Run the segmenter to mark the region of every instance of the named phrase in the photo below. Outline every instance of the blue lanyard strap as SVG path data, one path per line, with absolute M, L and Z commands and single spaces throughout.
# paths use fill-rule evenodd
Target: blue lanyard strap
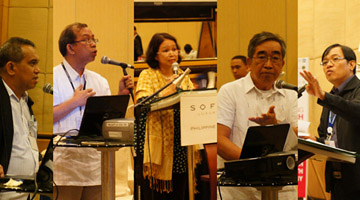
M 327 132 L 328 138 L 332 138 L 331 137 L 333 134 L 333 128 L 335 121 L 336 117 L 336 113 L 335 115 L 331 110 L 329 113 L 328 127 Z

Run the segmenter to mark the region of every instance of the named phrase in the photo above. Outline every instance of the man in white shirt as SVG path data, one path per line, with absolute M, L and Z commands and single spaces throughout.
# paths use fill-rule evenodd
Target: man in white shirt
M 38 66 L 39 61 L 39 57 L 36 52 L 34 43 L 29 40 L 17 37 L 12 37 L 0 47 L 0 176 L 25 176 L 34 177 L 39 167 L 39 156 L 38 147 L 36 142 L 37 134 L 37 124 L 31 109 L 32 102 L 26 91 L 35 87 L 38 81 L 40 70 Z M 24 193 L 8 192 L 0 192 L 0 199 L 27 199 L 28 194 Z
M 226 84 L 221 87 L 218 94 L 218 154 L 223 158 L 227 160 L 236 160 L 240 158 L 243 145 L 248 127 L 259 125 L 268 125 L 282 123 L 290 123 L 294 131 L 297 132 L 297 99 L 296 92 L 288 90 L 278 89 L 274 87 L 274 83 L 282 71 L 284 64 L 284 58 L 286 50 L 286 46 L 283 40 L 278 36 L 272 33 L 266 32 L 255 34 L 251 40 L 248 47 L 248 55 L 247 62 L 250 68 L 250 73 L 245 77 Z M 248 199 L 260 199 L 259 192 L 255 196 L 256 190 L 247 190 L 241 198 Z M 296 135 L 291 132 L 292 144 L 288 143 L 290 149 L 296 145 Z M 297 199 L 296 190 L 294 196 L 290 196 L 291 199 Z M 241 195 L 233 191 L 236 196 Z
M 86 24 L 80 23 L 75 23 L 67 26 L 60 35 L 59 42 L 59 48 L 61 53 L 64 57 L 64 61 L 53 69 L 54 76 L 53 81 L 54 86 L 53 109 L 53 133 L 64 133 L 71 129 L 79 129 L 85 105 L 87 98 L 96 95 L 110 95 L 111 93 L 107 80 L 98 74 L 85 68 L 88 63 L 94 61 L 97 54 L 96 45 L 98 41 Z M 101 199 L 101 153 L 95 149 L 91 148 L 56 148 L 54 152 L 54 182 L 58 185 L 59 193 L 59 199 L 70 199 L 74 200 L 81 199 Z M 129 94 L 128 88 L 133 88 L 132 78 L 128 75 L 123 77 L 120 81 L 118 95 L 124 95 Z

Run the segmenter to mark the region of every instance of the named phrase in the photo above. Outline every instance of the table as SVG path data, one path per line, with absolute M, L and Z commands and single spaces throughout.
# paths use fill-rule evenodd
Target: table
M 133 143 L 128 143 L 112 141 L 83 141 L 70 139 L 66 139 L 58 143 L 57 147 L 68 147 L 89 148 L 94 148 L 101 152 L 101 164 L 102 162 L 101 171 L 102 193 L 102 200 L 115 200 L 115 152 L 123 147 L 128 147 L 133 146 Z

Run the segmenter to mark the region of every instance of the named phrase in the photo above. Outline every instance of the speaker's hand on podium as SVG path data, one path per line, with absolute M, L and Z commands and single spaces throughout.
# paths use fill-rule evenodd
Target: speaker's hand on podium
M 317 141 L 315 136 L 299 136 L 300 138 L 305 139 L 310 139 L 314 141 Z

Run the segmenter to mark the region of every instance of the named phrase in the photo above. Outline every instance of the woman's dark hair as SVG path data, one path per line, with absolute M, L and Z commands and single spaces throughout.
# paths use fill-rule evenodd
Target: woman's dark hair
M 159 62 L 155 59 L 158 53 L 159 48 L 163 41 L 167 39 L 170 40 L 174 41 L 178 50 L 180 50 L 179 46 L 175 38 L 171 35 L 167 33 L 157 33 L 155 34 L 154 34 L 151 40 L 147 49 L 146 56 L 146 62 L 150 67 L 154 69 L 158 69 L 160 66 L 159 67 Z M 181 57 L 179 53 L 178 57 L 178 61 L 177 61 L 180 65 L 181 59 Z
M 334 44 L 332 45 L 331 45 L 323 52 L 321 61 L 323 61 L 325 56 L 327 56 L 331 50 L 332 49 L 336 47 L 340 47 L 341 48 L 344 55 L 344 58 L 348 61 L 350 61 L 354 60 L 355 62 L 356 63 L 356 56 L 354 52 L 350 47 L 339 44 Z M 353 74 L 356 74 L 356 64 L 353 70 Z

